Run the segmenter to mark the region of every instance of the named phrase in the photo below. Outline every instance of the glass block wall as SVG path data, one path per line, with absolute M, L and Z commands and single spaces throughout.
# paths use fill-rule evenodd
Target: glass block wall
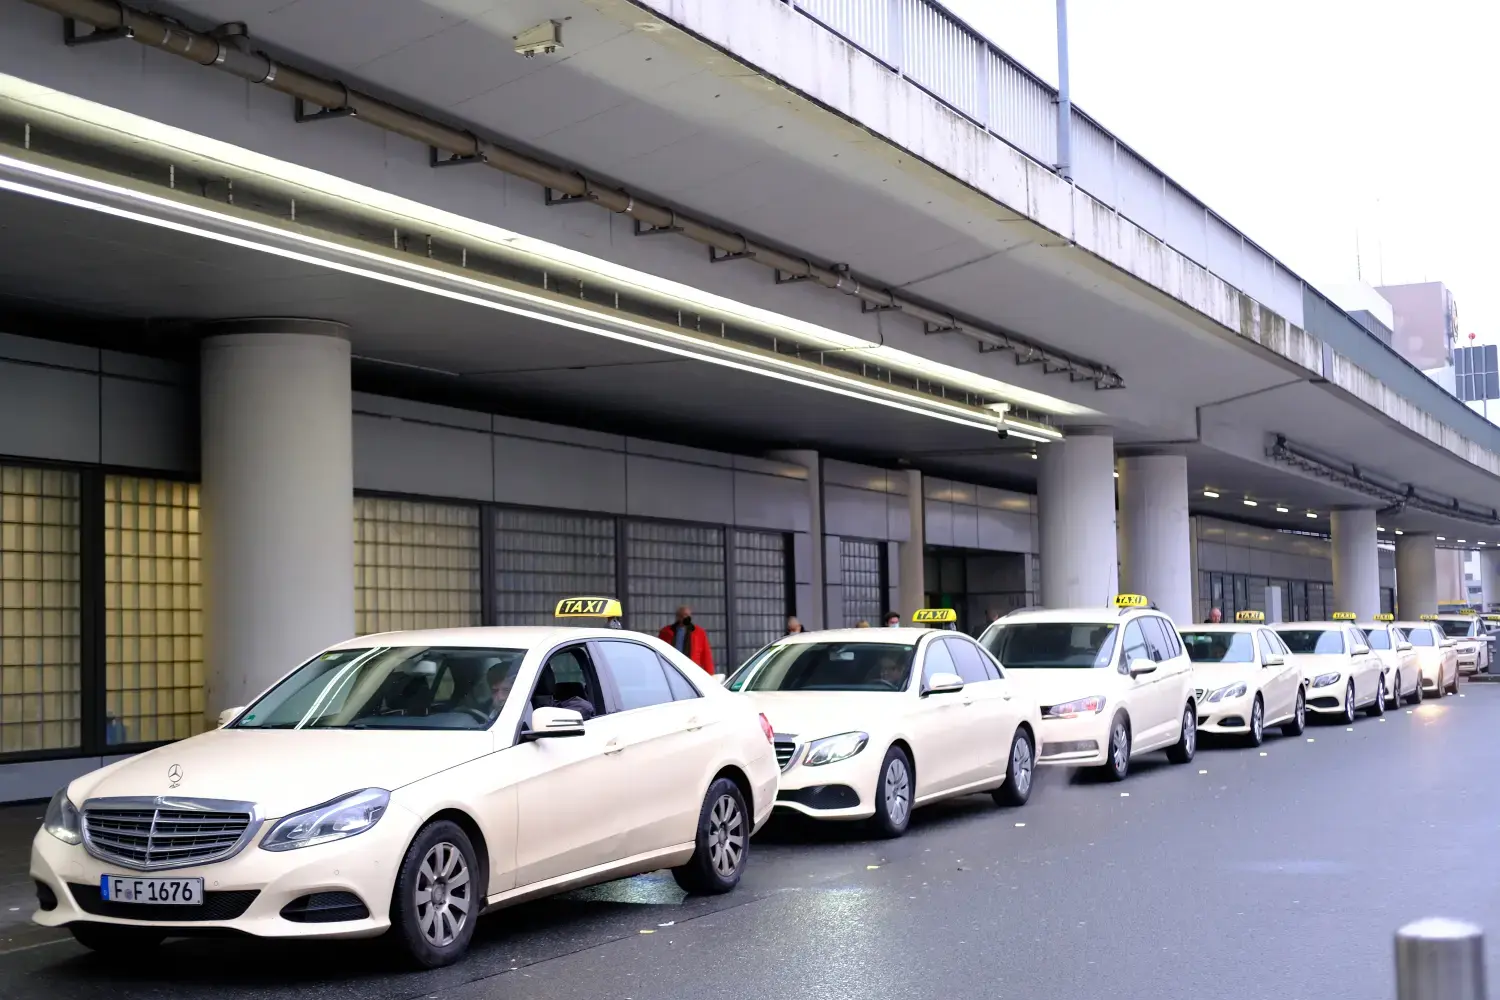
M 787 572 L 786 537 L 782 534 L 735 529 L 734 534 L 734 550 L 735 648 L 732 655 L 743 661 L 763 646 L 784 634 L 787 614 Z
M 81 587 L 79 475 L 71 471 L 0 466 L 0 752 L 8 753 L 64 749 L 79 746 L 81 737 Z
M 882 542 L 849 538 L 840 538 L 840 558 L 843 586 L 843 627 L 854 627 L 861 621 L 867 621 L 873 628 L 882 625 L 880 618 L 885 612 L 884 574 L 883 569 L 885 546 Z
M 613 518 L 542 511 L 502 508 L 495 511 L 496 625 L 532 625 L 553 623 L 557 601 L 570 596 L 616 596 L 616 523 Z
M 106 719 L 105 743 L 112 745 L 182 739 L 202 731 L 204 724 L 204 676 L 202 594 L 200 575 L 199 487 L 195 484 L 125 476 L 107 476 L 104 481 L 104 548 Z
M 476 626 L 482 623 L 480 510 L 473 506 L 366 497 L 355 498 L 356 634 L 416 629 Z
M 719 670 L 732 666 L 722 662 L 727 656 L 727 608 L 725 578 L 725 534 L 722 528 L 664 523 L 630 521 L 626 527 L 628 580 L 625 606 L 627 627 L 654 634 L 674 620 L 676 608 L 684 604 L 692 607 L 694 624 L 705 629 Z

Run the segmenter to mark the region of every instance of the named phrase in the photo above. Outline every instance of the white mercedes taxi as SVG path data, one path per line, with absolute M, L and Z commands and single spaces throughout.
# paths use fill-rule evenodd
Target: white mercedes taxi
M 776 807 L 821 820 L 867 820 L 876 834 L 894 838 L 906 832 L 913 808 L 946 798 L 989 791 L 999 805 L 1023 806 L 1031 794 L 1039 714 L 987 652 L 971 638 L 947 629 L 909 628 L 814 631 L 789 635 L 762 649 L 725 682 L 771 721 L 781 773 Z M 925 610 L 914 616 L 914 623 L 946 621 Z
M 1178 630 L 1192 665 L 1199 731 L 1240 736 L 1253 747 L 1262 745 L 1266 726 L 1280 725 L 1285 735 L 1299 736 L 1305 728 L 1306 699 L 1303 675 L 1276 633 L 1265 626 L 1263 611 L 1240 611 L 1234 624 L 1207 624 Z
M 1173 623 L 1140 595 L 1119 595 L 1111 608 L 1015 611 L 993 622 L 979 640 L 993 654 L 1025 697 L 1038 706 L 1041 716 L 1039 764 L 1071 766 L 1100 766 L 1113 781 L 1125 779 L 1133 756 L 1164 749 L 1173 763 L 1189 763 L 1195 754 L 1197 717 L 1192 667 Z
M 1459 675 L 1471 675 L 1488 669 L 1491 662 L 1491 647 L 1493 640 L 1488 631 L 1473 611 L 1431 615 L 1421 615 L 1422 620 L 1434 623 L 1448 639 L 1454 640 Z
M 1396 708 L 1404 701 L 1415 705 L 1422 701 L 1423 691 L 1420 657 L 1413 645 L 1394 623 L 1394 614 L 1377 614 L 1372 623 L 1361 623 L 1357 626 L 1365 635 L 1372 651 L 1380 658 L 1385 669 L 1385 685 L 1387 697 L 1387 707 Z
M 391 933 L 420 966 L 452 963 L 467 949 L 480 913 L 534 897 L 668 867 L 689 892 L 718 893 L 734 889 L 745 867 L 749 837 L 772 813 L 778 772 L 769 727 L 750 703 L 728 694 L 668 644 L 615 626 L 474 628 L 369 635 L 338 644 L 301 665 L 215 731 L 153 750 L 80 777 L 54 796 L 33 845 L 30 873 L 38 886 L 37 924 L 67 927 L 90 949 L 134 954 L 171 936 L 225 929 L 268 938 L 353 938 Z M 620 619 L 619 602 L 588 598 L 562 601 L 558 617 Z
M 1459 673 L 1457 655 L 1457 641 L 1447 637 L 1434 621 L 1418 621 L 1399 622 L 1398 626 L 1417 652 L 1419 658 L 1424 695 L 1441 698 L 1447 693 L 1459 693 Z
M 1315 714 L 1352 723 L 1359 709 L 1366 709 L 1371 716 L 1383 715 L 1386 705 L 1384 666 L 1381 659 L 1370 649 L 1366 635 L 1353 624 L 1356 615 L 1346 612 L 1335 612 L 1330 622 L 1277 623 L 1274 629 L 1290 651 L 1307 684 L 1307 706 Z

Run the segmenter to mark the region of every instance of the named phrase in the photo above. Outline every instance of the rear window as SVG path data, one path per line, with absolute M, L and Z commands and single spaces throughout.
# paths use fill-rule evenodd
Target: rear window
M 1289 630 L 1278 630 L 1278 634 L 1293 654 L 1340 654 L 1346 652 L 1342 630 L 1335 629 L 1291 629 Z
M 1204 632 L 1181 632 L 1181 638 L 1191 661 L 1195 663 L 1253 663 L 1255 658 L 1252 636 L 1248 633 Z

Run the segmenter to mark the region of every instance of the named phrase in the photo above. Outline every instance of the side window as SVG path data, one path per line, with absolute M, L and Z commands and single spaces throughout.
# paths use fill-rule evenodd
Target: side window
M 958 669 L 947 649 L 947 644 L 941 640 L 936 640 L 928 643 L 924 656 L 923 676 L 924 684 L 929 683 L 934 674 L 945 673 L 954 674 L 958 673 Z
M 1123 634 L 1123 646 L 1120 663 L 1120 673 L 1129 673 L 1129 665 L 1136 659 L 1151 659 L 1150 652 L 1148 648 L 1140 626 L 1141 619 L 1137 619 L 1130 622 L 1126 627 Z
M 1005 677 L 1004 672 L 994 655 L 982 644 L 976 643 L 975 648 L 990 679 L 999 679 Z
M 1166 641 L 1169 656 L 1174 658 L 1185 654 L 1185 650 L 1181 642 L 1181 638 L 1175 626 L 1170 620 L 1158 617 L 1157 622 L 1162 631 Z
M 1141 630 L 1150 659 L 1154 662 L 1162 662 L 1170 657 L 1169 648 L 1166 637 L 1163 632 L 1161 619 L 1154 616 L 1146 615 L 1137 620 Z
M 586 720 L 603 711 L 604 703 L 600 696 L 588 652 L 583 645 L 562 648 L 550 656 L 540 672 L 531 701 L 531 708 L 560 707 L 579 711 Z
M 701 697 L 700 693 L 684 677 L 680 671 L 669 663 L 663 657 L 658 656 L 668 681 L 669 687 L 676 700 L 688 700 Z
M 668 681 L 665 666 L 656 652 L 640 644 L 617 640 L 602 640 L 598 644 L 605 661 L 604 666 L 613 680 L 620 699 L 620 711 L 627 711 L 675 701 L 674 695 Z
M 978 647 L 970 642 L 958 639 L 947 639 L 940 641 L 946 648 L 956 666 L 956 671 L 966 684 L 984 682 L 995 678 L 995 675 L 986 669 Z
M 1363 634 L 1351 629 L 1346 629 L 1345 634 L 1347 646 L 1347 650 L 1352 653 L 1357 646 L 1365 646 L 1368 650 L 1369 644 Z
M 1283 655 L 1278 647 L 1280 642 L 1272 633 L 1266 630 L 1259 630 L 1257 635 L 1262 656 L 1263 665 L 1267 658 Z

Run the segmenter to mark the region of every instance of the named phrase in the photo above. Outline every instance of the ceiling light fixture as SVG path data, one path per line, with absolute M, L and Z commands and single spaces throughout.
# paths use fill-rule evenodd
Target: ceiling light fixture
M 1446 540 L 1445 536 L 1436 536 L 1436 541 L 1446 541 Z
M 1247 498 L 1242 501 L 1245 506 L 1252 507 L 1258 507 L 1258 502 Z
M 1318 513 L 1311 511 L 1306 512 L 1306 517 L 1310 519 L 1318 519 Z
M 1457 539 L 1457 543 L 1460 544 L 1466 544 L 1468 540 L 1462 539 Z
M 1274 510 L 1278 513 L 1284 514 L 1289 513 L 1289 508 L 1281 505 L 1277 505 Z
M 1378 526 L 1377 524 L 1377 532 L 1383 533 L 1387 530 L 1382 526 Z
M 1220 494 L 1219 493 L 1208 489 L 1203 489 L 1203 497 L 1214 499 L 1219 498 Z
M 1403 529 L 1395 529 L 1394 534 L 1399 536 L 1404 534 Z

